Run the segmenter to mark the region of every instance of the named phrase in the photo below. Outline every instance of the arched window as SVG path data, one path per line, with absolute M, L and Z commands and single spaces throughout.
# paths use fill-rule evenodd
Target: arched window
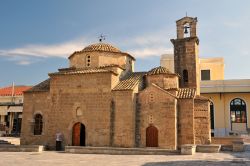
M 185 70 L 183 70 L 183 79 L 184 83 L 187 83 L 188 81 L 188 72 L 185 68 Z
M 191 35 L 190 28 L 191 28 L 189 23 L 185 23 L 183 27 L 184 33 L 184 38 L 190 37 Z
M 37 114 L 35 115 L 34 130 L 34 135 L 41 135 L 42 134 L 43 126 L 43 119 L 41 114 Z
M 242 99 L 238 98 L 234 99 L 233 99 L 230 104 L 230 108 L 231 120 L 232 123 L 245 123 L 247 122 L 246 115 L 246 104 Z

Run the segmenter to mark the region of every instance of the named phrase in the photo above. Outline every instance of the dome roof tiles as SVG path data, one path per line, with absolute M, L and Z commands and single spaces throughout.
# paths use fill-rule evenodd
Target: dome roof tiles
M 119 52 L 117 53 L 121 52 L 119 49 L 111 45 L 106 43 L 103 43 L 99 42 L 101 43 L 92 44 L 84 48 L 82 51 L 99 51 L 114 52 Z
M 166 74 L 175 74 L 171 72 L 166 68 L 161 66 L 154 68 L 150 70 L 147 74 L 147 75 L 151 75 Z

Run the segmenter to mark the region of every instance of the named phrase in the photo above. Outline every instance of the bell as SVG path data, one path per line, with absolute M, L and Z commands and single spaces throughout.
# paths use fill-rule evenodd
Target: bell
M 188 34 L 188 29 L 187 31 L 188 27 L 184 27 L 184 34 Z

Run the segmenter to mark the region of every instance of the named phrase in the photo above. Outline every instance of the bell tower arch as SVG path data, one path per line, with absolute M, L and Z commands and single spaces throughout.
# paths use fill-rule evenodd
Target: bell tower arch
M 184 17 L 181 19 L 176 21 L 177 33 L 177 39 L 171 39 L 172 44 L 173 42 L 174 48 L 174 59 L 175 73 L 178 73 L 181 77 L 179 82 L 180 84 L 180 88 L 195 88 L 197 92 L 197 94 L 200 94 L 200 80 L 199 59 L 198 52 L 199 40 L 197 36 L 197 23 L 198 21 L 196 17 L 195 18 L 191 17 Z

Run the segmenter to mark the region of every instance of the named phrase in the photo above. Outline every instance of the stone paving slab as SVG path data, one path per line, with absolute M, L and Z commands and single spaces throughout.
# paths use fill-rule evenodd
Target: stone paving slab
M 33 153 L 27 152 L 0 152 L 1 159 L 0 161 L 0 165 L 7 166 L 51 166 L 55 165 L 66 166 L 125 166 L 166 166 L 164 165 L 173 166 L 193 166 L 197 165 L 208 166 L 219 166 L 223 165 L 228 166 L 241 166 L 250 165 L 250 153 L 246 152 L 242 153 L 197 153 L 193 156 L 187 155 L 128 155 L 113 155 L 79 154 L 73 154 L 54 152 Z

